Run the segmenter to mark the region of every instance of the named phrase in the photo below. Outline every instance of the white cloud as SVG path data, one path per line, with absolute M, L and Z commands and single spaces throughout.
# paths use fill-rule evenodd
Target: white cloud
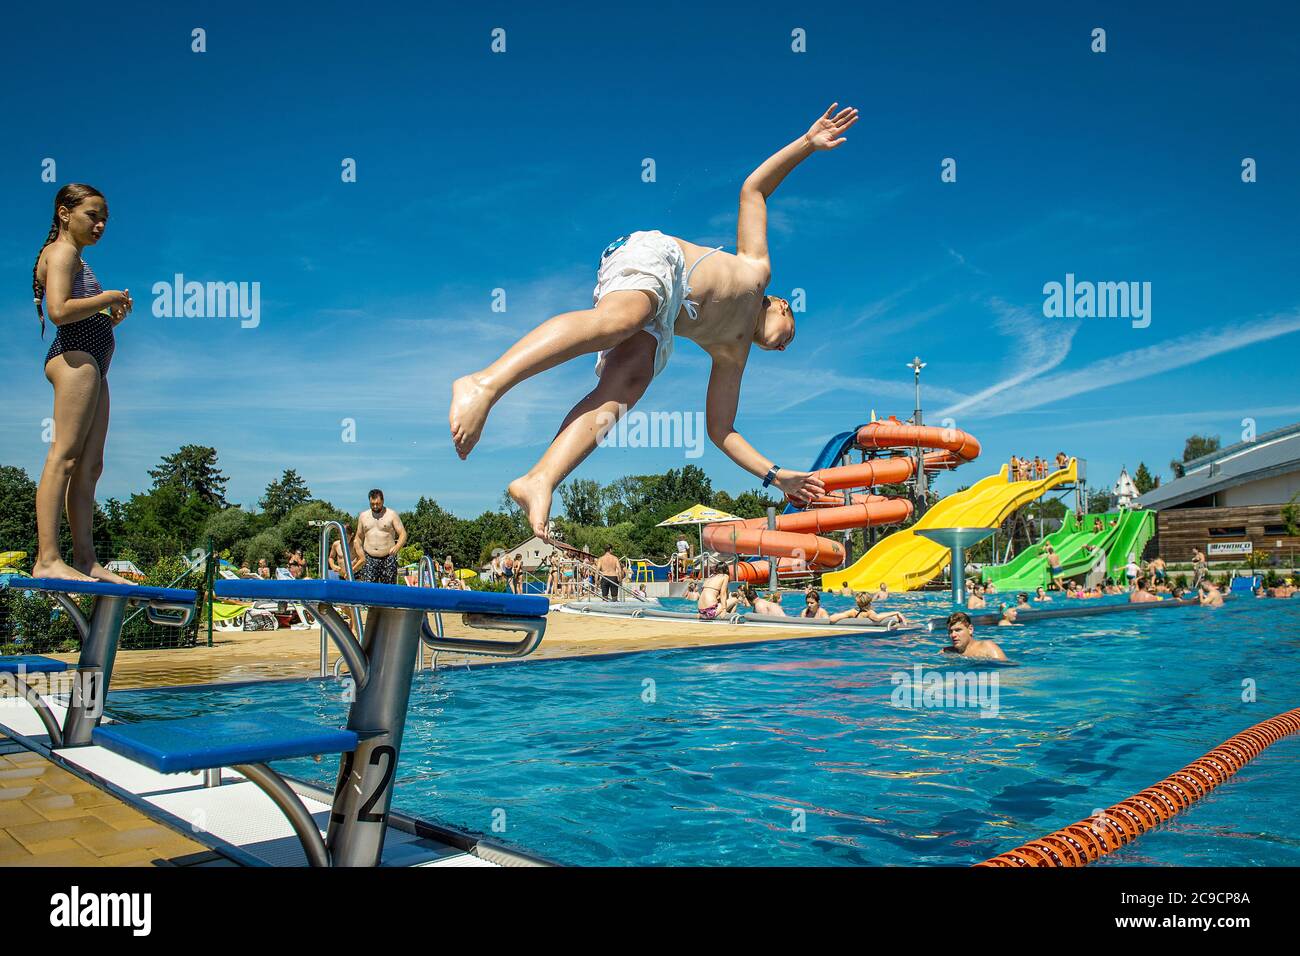
M 1216 330 L 1179 337 L 1141 349 L 1115 355 L 1073 370 L 1037 379 L 1034 389 L 1020 389 L 996 402 L 991 400 L 1011 385 L 1010 380 L 971 398 L 964 406 L 968 412 L 975 411 L 990 417 L 1014 413 L 1088 392 L 1142 379 L 1203 361 L 1217 355 L 1300 331 L 1300 312 L 1273 315 L 1266 319 L 1238 323 Z

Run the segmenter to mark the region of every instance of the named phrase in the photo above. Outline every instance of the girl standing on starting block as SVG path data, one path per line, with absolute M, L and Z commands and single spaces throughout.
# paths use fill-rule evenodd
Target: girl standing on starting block
M 96 188 L 82 184 L 65 184 L 56 195 L 51 227 L 33 268 L 33 295 L 44 338 L 46 313 L 57 331 L 45 359 L 45 374 L 54 389 L 54 431 L 36 495 L 39 550 L 32 577 L 106 581 L 121 584 L 134 583 L 105 569 L 97 560 L 92 535 L 96 483 L 102 472 L 110 406 L 107 376 L 115 347 L 114 328 L 126 318 L 133 304 L 128 290 L 103 291 L 93 272 L 81 257 L 82 250 L 101 241 L 109 217 L 106 199 Z M 59 534 L 65 500 L 73 544 L 73 564 L 64 563 L 59 552 Z

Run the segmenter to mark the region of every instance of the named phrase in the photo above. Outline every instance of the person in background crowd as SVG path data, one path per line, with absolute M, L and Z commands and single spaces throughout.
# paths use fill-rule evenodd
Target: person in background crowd
M 781 604 L 782 594 L 778 591 L 769 591 L 757 596 L 754 602 L 754 613 L 764 615 L 787 616 L 785 611 Z
M 1200 604 L 1205 607 L 1218 608 L 1223 606 L 1223 596 L 1219 588 L 1211 581 L 1208 578 L 1201 581 L 1198 587 Z
M 620 586 L 624 577 L 624 567 L 617 557 L 613 553 L 612 545 L 606 545 L 604 552 L 598 560 L 597 569 L 600 575 L 600 593 L 602 600 L 611 601 L 618 599 Z
M 1208 563 L 1205 555 L 1199 548 L 1193 548 L 1193 568 L 1194 576 L 1192 584 L 1193 589 L 1197 589 L 1208 574 Z
M 851 609 L 830 615 L 829 620 L 833 623 L 848 619 L 865 619 L 878 624 L 894 621 L 901 626 L 910 623 L 904 614 L 897 611 L 890 611 L 882 613 L 877 612 L 872 608 L 873 596 L 866 593 L 860 593 L 855 596 L 855 607 Z
M 1160 601 L 1159 597 L 1148 590 L 1146 577 L 1138 577 L 1135 581 L 1133 589 L 1129 596 L 1129 603 L 1150 603 Z

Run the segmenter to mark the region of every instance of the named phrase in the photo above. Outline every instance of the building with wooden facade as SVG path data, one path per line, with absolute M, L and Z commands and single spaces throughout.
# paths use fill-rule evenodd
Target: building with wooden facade
M 1300 496 L 1300 422 L 1228 447 L 1184 464 L 1184 475 L 1142 495 L 1140 506 L 1157 511 L 1156 547 L 1168 562 L 1190 562 L 1193 548 L 1200 548 L 1210 561 L 1242 562 L 1252 555 L 1269 554 L 1268 563 L 1296 567 L 1300 552 L 1300 536 L 1290 534 L 1281 510 Z

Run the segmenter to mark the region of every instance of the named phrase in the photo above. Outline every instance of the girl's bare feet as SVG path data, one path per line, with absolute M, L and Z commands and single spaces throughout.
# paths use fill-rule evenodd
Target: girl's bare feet
M 478 374 L 462 376 L 453 383 L 453 393 L 449 413 L 450 430 L 458 456 L 465 460 L 478 441 L 493 402 L 492 392 L 481 380 Z
M 85 568 L 85 573 L 92 579 L 110 583 L 126 585 L 134 585 L 137 583 L 104 568 L 98 561 L 94 561 L 88 566 L 81 565 Z
M 91 581 L 96 580 L 57 558 L 52 561 L 43 562 L 38 560 L 33 567 L 32 578 L 43 578 L 80 581 Z
M 526 475 L 518 478 L 510 483 L 507 490 L 511 497 L 527 515 L 531 526 L 535 533 L 545 541 L 548 537 L 549 518 L 552 501 L 553 487 L 541 477 Z

